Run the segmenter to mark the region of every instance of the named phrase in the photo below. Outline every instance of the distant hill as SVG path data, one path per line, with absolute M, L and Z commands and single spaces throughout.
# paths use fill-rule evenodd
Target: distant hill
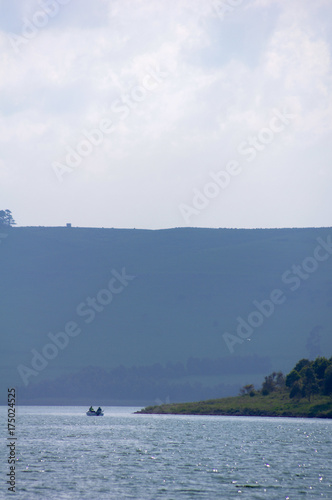
M 39 401 L 52 397 L 51 385 L 45 386 L 45 380 L 54 381 L 60 377 L 76 377 L 89 367 L 99 368 L 110 374 L 122 364 L 125 369 L 179 362 L 186 370 L 191 359 L 202 360 L 196 374 L 182 373 L 175 379 L 166 374 L 167 392 L 171 392 L 171 384 L 202 384 L 201 398 L 220 385 L 237 388 L 247 382 L 249 372 L 251 382 L 258 383 L 267 371 L 280 370 L 287 372 L 300 357 L 330 356 L 332 351 L 332 257 L 328 250 L 332 235 L 332 228 L 256 230 L 182 228 L 163 230 L 16 227 L 7 229 L 8 235 L 0 239 L 0 276 L 1 394 L 6 394 L 6 387 L 22 386 L 21 393 L 29 402 L 32 384 L 43 384 L 33 390 L 39 394 Z M 133 400 L 130 390 L 127 394 L 118 392 L 124 401 Z M 152 394 L 143 400 L 154 398 L 164 399 L 165 394 Z M 256 357 L 256 374 L 252 373 L 252 357 Z M 271 293 L 275 301 L 274 312 L 266 301 L 271 301 Z M 84 390 L 80 387 L 77 397 L 84 399 Z M 225 369 L 217 371 L 218 363 L 224 364 Z M 248 316 L 252 323 L 260 326 L 249 327 Z M 295 272 L 292 266 L 301 266 Z

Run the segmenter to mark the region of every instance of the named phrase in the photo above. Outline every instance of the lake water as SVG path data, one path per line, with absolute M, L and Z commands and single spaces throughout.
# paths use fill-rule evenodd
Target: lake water
M 8 451 L 1 458 L 1 498 L 38 499 L 148 499 L 269 499 L 332 499 L 331 457 L 332 449 L 332 420 L 243 417 L 179 416 L 133 415 L 137 408 L 119 407 L 105 408 L 105 417 L 86 417 L 84 407 L 17 407 L 16 451 L 18 460 L 16 464 L 16 496 L 7 491 Z M 2 442 L 7 441 L 6 427 L 7 409 L 1 406 Z

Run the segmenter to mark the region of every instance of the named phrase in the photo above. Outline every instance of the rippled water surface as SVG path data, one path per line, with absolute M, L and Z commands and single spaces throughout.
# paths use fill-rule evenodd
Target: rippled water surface
M 119 407 L 105 408 L 105 417 L 86 417 L 84 407 L 17 407 L 17 437 L 16 498 L 29 499 L 138 499 L 247 499 L 332 499 L 331 459 L 332 447 L 332 421 L 315 419 L 259 418 L 254 417 L 154 416 L 132 414 L 137 408 Z M 6 493 L 6 476 L 8 465 L 2 455 L 1 466 L 1 498 L 15 497 Z M 6 408 L 1 407 L 2 422 L 6 422 Z

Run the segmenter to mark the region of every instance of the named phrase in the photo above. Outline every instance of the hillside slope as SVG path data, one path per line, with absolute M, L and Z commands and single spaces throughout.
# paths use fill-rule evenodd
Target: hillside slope
M 19 365 L 35 372 L 26 374 L 25 381 L 30 384 L 76 372 L 90 366 L 113 369 L 122 364 L 126 366 L 141 366 L 171 362 L 187 363 L 190 357 L 209 359 L 237 357 L 246 362 L 247 357 L 257 356 L 264 361 L 255 374 L 251 373 L 250 382 L 258 382 L 267 370 L 280 369 L 286 372 L 299 357 L 312 357 L 332 354 L 332 257 L 323 249 L 319 255 L 328 257 L 318 262 L 312 258 L 320 241 L 330 241 L 332 228 L 261 230 L 202 229 L 181 228 L 155 231 L 137 230 L 72 228 L 19 227 L 8 230 L 8 236 L 0 242 L 0 275 L 1 389 L 15 385 L 23 385 L 23 379 L 18 372 Z M 235 335 L 239 316 L 245 321 L 257 308 L 256 304 L 268 299 L 275 288 L 282 291 L 284 301 L 245 338 L 241 338 L 229 349 L 223 336 L 225 332 Z M 52 343 L 50 335 L 63 331 L 68 322 L 77 324 L 65 347 L 46 351 L 49 357 L 44 368 L 42 360 L 32 362 L 35 352 L 42 353 L 46 345 Z M 222 383 L 241 385 L 249 379 L 246 373 L 236 372 L 216 375 L 213 381 L 200 375 L 198 380 L 207 385 Z M 308 270 L 316 262 L 317 266 L 303 278 L 295 277 L 291 266 L 306 264 Z M 111 279 L 118 293 L 113 293 L 111 303 L 107 304 L 108 296 L 105 291 Z M 97 297 L 105 304 L 94 303 L 97 310 L 87 303 Z

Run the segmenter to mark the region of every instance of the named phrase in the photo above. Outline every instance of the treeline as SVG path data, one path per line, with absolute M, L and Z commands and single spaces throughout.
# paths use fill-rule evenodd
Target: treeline
M 260 390 L 255 390 L 254 385 L 250 384 L 243 386 L 240 390 L 240 395 L 248 394 L 253 397 L 258 393 L 264 396 L 277 391 L 288 391 L 290 399 L 298 399 L 307 398 L 310 402 L 313 395 L 328 395 L 332 396 L 332 357 L 328 359 L 324 357 L 318 357 L 312 361 L 305 359 L 301 359 L 286 377 L 280 372 L 275 372 L 265 377 L 264 381 Z
M 286 377 L 285 383 L 290 392 L 289 397 L 300 399 L 304 397 L 307 397 L 309 401 L 313 395 L 317 394 L 326 395 L 332 395 L 332 357 L 328 359 L 324 357 L 317 357 L 314 361 L 310 361 L 307 359 L 303 359 L 298 362 L 290 373 Z
M 208 386 L 200 381 L 191 381 L 190 377 L 207 377 L 234 374 L 259 374 L 270 368 L 270 358 L 255 356 L 236 356 L 225 358 L 189 358 L 186 363 L 178 362 L 169 362 L 164 365 L 158 363 L 151 365 L 126 367 L 121 365 L 110 370 L 94 367 L 89 367 L 72 374 L 60 377 L 52 381 L 45 381 L 20 388 L 20 393 L 23 400 L 28 401 L 44 398 L 64 399 L 68 401 L 72 399 L 97 397 L 120 401 L 136 401 L 151 402 L 171 400 L 176 401 L 186 401 L 235 395 L 239 388 L 238 384 L 231 385 L 222 383 Z

